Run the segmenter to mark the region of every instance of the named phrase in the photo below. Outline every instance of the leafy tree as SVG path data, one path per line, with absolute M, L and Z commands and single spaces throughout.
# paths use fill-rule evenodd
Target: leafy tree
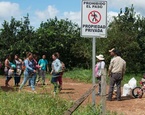
M 66 20 L 60 19 L 62 20 L 59 20 L 55 17 L 54 19 L 50 19 L 46 21 L 48 22 L 42 22 L 39 29 L 37 31 L 37 44 L 39 44 L 39 48 L 41 49 L 41 53 L 45 53 L 49 55 L 51 58 L 51 55 L 55 52 L 59 52 L 61 56 L 61 60 L 65 62 L 68 67 L 74 67 L 79 66 L 84 67 L 89 66 L 88 63 L 87 63 L 90 56 L 89 52 L 89 48 L 90 44 L 87 41 L 89 40 L 80 37 L 80 30 L 77 24 L 73 23 L 67 19 Z M 86 46 L 87 47 L 82 47 L 82 44 Z M 86 53 L 86 52 L 88 52 L 87 56 Z
M 107 60 L 107 64 L 109 64 L 110 56 L 107 55 L 109 55 L 108 50 L 114 47 L 115 48 L 122 52 L 122 57 L 126 60 L 127 64 L 127 71 L 130 72 L 138 72 L 140 71 L 142 66 L 139 58 L 137 57 L 140 57 L 143 59 L 142 55 L 141 57 L 142 52 L 141 53 L 143 47 L 140 46 L 143 46 L 143 34 L 139 34 L 145 32 L 142 28 L 144 24 L 143 18 L 141 19 L 139 18 L 140 16 L 137 17 L 134 9 L 133 4 L 130 8 L 126 7 L 124 13 L 122 9 L 120 9 L 120 12 L 117 17 L 114 17 L 114 21 L 108 25 L 108 38 L 104 40 L 101 39 L 97 41 L 100 43 L 103 43 L 100 45 L 103 45 L 102 49 L 100 50 L 98 46 L 99 52 L 103 51 Z M 139 33 L 138 27 L 139 28 L 141 29 Z M 142 41 L 141 39 L 142 37 Z M 141 31 L 142 29 L 142 32 Z

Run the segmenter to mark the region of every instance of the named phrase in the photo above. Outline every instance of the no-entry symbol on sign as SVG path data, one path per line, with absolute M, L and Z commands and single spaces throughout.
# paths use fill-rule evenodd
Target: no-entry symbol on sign
M 89 37 L 106 38 L 107 36 L 107 1 L 103 1 L 91 0 L 82 0 L 81 21 L 81 36 L 84 37 Z
M 88 19 L 92 24 L 96 24 L 100 22 L 101 18 L 101 14 L 97 11 L 93 10 L 95 11 L 91 11 L 88 15 Z

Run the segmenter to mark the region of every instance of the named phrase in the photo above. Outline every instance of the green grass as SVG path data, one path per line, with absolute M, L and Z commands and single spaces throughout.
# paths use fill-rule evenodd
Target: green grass
M 95 107 L 93 107 L 91 105 L 86 105 L 85 107 L 81 107 L 79 109 L 73 113 L 73 115 L 101 115 L 101 106 L 99 105 Z M 118 114 L 116 112 L 109 112 L 109 111 L 107 111 L 106 115 L 121 115 L 121 114 Z M 123 114 L 122 115 L 123 115 Z
M 76 68 L 72 71 L 65 72 L 63 77 L 69 77 L 69 78 L 77 80 L 81 82 L 92 83 L 92 70 L 84 69 L 80 69 Z M 128 82 L 133 76 L 137 81 L 137 85 L 139 85 L 139 82 L 143 76 L 142 74 L 125 74 L 125 75 L 122 81 L 122 87 L 123 85 L 123 84 L 128 83 Z M 107 76 L 106 75 L 107 79 L 107 83 L 109 84 L 109 77 Z
M 71 71 L 69 71 L 65 72 L 63 77 L 68 77 L 72 79 L 77 80 L 81 82 L 91 83 L 92 79 L 91 75 L 92 77 L 92 73 L 91 70 L 85 69 L 80 69 L 76 68 Z
M 49 94 L 39 94 L 25 93 L 9 92 L 5 92 L 1 90 L 0 93 L 1 98 L 0 99 L 1 104 L 0 105 L 0 115 L 63 115 L 63 113 L 72 103 L 61 99 L 58 97 L 53 97 Z
M 0 91 L 0 97 L 1 95 L 0 102 L 1 102 L 0 107 L 0 115 L 64 115 L 64 112 L 74 103 L 61 99 L 57 96 L 55 98 L 49 94 L 38 94 L 28 93 L 20 92 L 22 93 L 15 92 L 9 91 L 11 92 L 5 92 L 1 90 Z M 75 115 L 100 115 L 100 108 L 99 106 L 95 108 L 90 105 L 85 105 L 87 106 L 81 106 L 72 114 Z M 107 112 L 107 114 L 105 115 L 118 115 L 115 113 Z
M 0 115 L 63 115 L 64 113 L 73 103 L 60 98 L 57 96 L 54 98 L 51 94 L 45 93 L 47 94 L 39 94 L 25 93 L 23 92 L 19 93 L 15 91 L 13 93 L 12 91 L 6 92 L 0 90 L 0 111 Z M 72 71 L 65 72 L 63 77 L 69 77 L 76 80 L 88 83 L 91 83 L 92 81 L 92 70 L 80 69 L 75 69 Z M 85 105 L 79 107 L 73 114 L 74 115 L 99 115 L 100 113 L 100 108 L 99 106 L 94 109 L 90 103 L 90 105 L 83 106 Z M 133 77 L 137 80 L 138 84 L 142 77 L 142 75 L 140 74 L 135 75 L 133 74 L 126 74 L 124 77 L 122 84 L 122 85 L 129 82 L 128 81 Z M 116 112 L 112 113 L 108 111 L 107 114 L 108 115 L 118 115 Z M 47 75 L 47 78 L 49 79 L 52 77 L 49 75 Z M 107 81 L 109 81 L 108 78 Z

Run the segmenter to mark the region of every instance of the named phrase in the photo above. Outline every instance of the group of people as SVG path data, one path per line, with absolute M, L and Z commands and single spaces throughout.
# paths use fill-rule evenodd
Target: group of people
M 4 71 L 5 73 L 6 78 L 5 82 L 5 86 L 7 87 L 9 86 L 9 82 L 13 76 L 14 78 L 14 80 L 15 86 L 19 86 L 19 91 L 20 92 L 23 88 L 24 85 L 29 81 L 28 83 L 34 93 L 36 93 L 35 87 L 36 85 L 40 80 L 41 77 L 42 81 L 42 85 L 45 85 L 46 73 L 48 70 L 49 72 L 48 63 L 48 62 L 45 55 L 42 56 L 42 59 L 39 59 L 39 61 L 37 61 L 37 57 L 36 55 L 31 53 L 32 52 L 28 52 L 26 58 L 22 61 L 17 54 L 14 56 L 14 60 L 12 62 L 11 60 L 11 56 L 9 55 L 6 57 L 4 65 L 5 65 Z M 53 61 L 51 66 L 52 68 L 51 73 L 50 73 L 52 76 L 51 82 L 54 86 L 54 93 L 56 93 L 57 89 L 60 90 L 62 89 L 62 77 L 65 66 L 64 63 L 59 60 L 59 53 L 57 52 L 52 55 L 52 57 Z M 24 75 L 24 77 L 22 83 L 19 85 L 21 76 L 23 73 Z M 37 74 L 38 72 L 38 76 L 37 78 Z
M 121 101 L 121 82 L 123 79 L 124 73 L 125 75 L 126 68 L 126 64 L 125 60 L 122 59 L 121 56 L 120 52 L 114 48 L 113 47 L 110 51 L 109 49 L 110 54 L 112 57 L 108 70 L 108 75 L 110 78 L 110 84 L 109 89 L 108 96 L 107 100 L 110 101 L 112 101 L 112 97 L 114 89 L 114 86 L 118 87 L 117 88 L 117 100 L 120 101 Z M 95 76 L 99 82 L 99 87 L 97 95 L 100 95 L 101 93 L 101 77 L 103 77 L 102 74 L 102 69 L 105 69 L 105 60 L 104 56 L 100 54 L 101 55 L 99 55 L 95 57 L 99 60 L 98 61 L 95 67 Z

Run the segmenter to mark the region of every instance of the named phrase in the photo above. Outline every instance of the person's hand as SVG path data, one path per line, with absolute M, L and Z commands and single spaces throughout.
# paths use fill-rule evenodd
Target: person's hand
M 109 72 L 108 75 L 109 78 L 111 76 Z
M 36 73 L 36 70 L 32 71 L 35 73 Z

